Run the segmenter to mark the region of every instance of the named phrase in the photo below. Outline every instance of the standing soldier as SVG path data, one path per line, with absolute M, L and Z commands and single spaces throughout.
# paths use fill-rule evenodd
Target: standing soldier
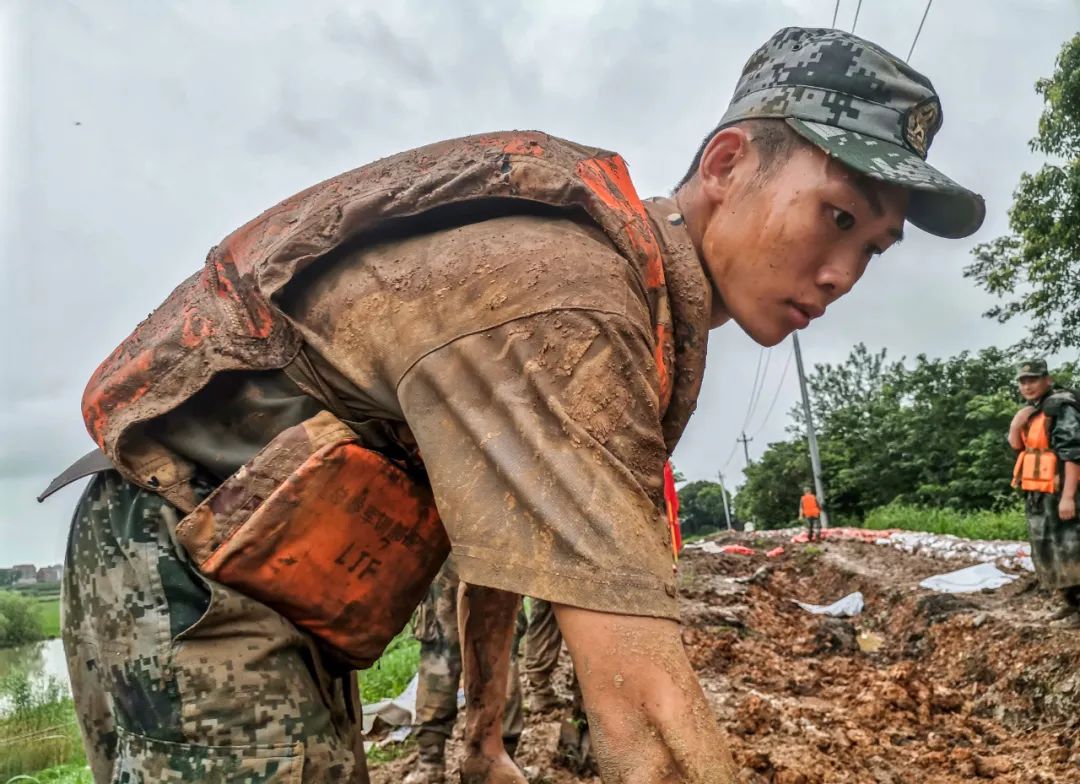
M 808 541 L 820 540 L 820 516 L 821 512 L 818 500 L 809 487 L 804 487 L 804 492 L 800 500 L 799 518 L 806 520 L 808 532 Z
M 94 373 L 83 398 L 83 418 L 103 454 L 71 470 L 58 483 L 98 470 L 74 516 L 65 569 L 64 638 L 79 719 L 95 781 L 364 781 L 367 771 L 356 728 L 355 669 L 373 662 L 410 617 L 451 549 L 465 589 L 460 607 L 468 732 L 483 736 L 461 765 L 474 781 L 525 783 L 501 743 L 500 721 L 519 594 L 550 601 L 578 673 L 604 781 L 719 782 L 735 779 L 728 748 L 682 645 L 670 530 L 663 513 L 663 467 L 685 428 L 700 390 L 709 328 L 732 321 L 761 345 L 774 346 L 850 292 L 875 258 L 901 238 L 905 221 L 941 237 L 967 237 L 984 221 L 984 201 L 926 163 L 943 111 L 931 81 L 885 49 L 842 30 L 786 28 L 749 58 L 728 109 L 705 138 L 672 197 L 641 201 L 621 156 L 535 132 L 484 134 L 412 150 L 330 179 L 276 205 L 226 238 Z
M 1014 471 L 1013 485 L 1025 491 L 1025 503 L 1032 556 L 1040 582 L 1047 588 L 1058 590 L 1062 605 L 1049 616 L 1055 624 L 1069 628 L 1080 628 L 1080 526 L 1077 521 L 1076 496 L 1080 478 L 1080 403 L 1075 392 L 1055 386 L 1044 359 L 1036 359 L 1019 364 L 1017 378 L 1020 394 L 1029 403 L 1014 416 L 1009 435 L 1010 446 L 1019 451 Z

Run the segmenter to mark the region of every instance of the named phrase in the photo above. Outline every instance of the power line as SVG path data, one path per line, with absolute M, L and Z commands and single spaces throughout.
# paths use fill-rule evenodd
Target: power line
M 783 384 L 789 369 L 794 353 L 793 348 L 788 354 L 780 379 L 773 397 L 770 403 L 764 418 L 761 423 L 760 427 L 753 433 L 753 438 L 760 434 L 768 422 L 783 388 Z
M 840 4 L 840 0 L 836 0 L 832 22 L 831 27 L 835 29 Z
M 758 387 L 762 362 L 765 350 L 762 346 L 759 351 L 754 380 L 752 386 L 746 409 L 740 430 L 745 429 L 747 423 L 749 419 L 750 411 L 753 404 Z
M 758 387 L 756 395 L 748 412 L 746 420 L 743 424 L 744 431 L 755 413 L 767 380 L 767 375 L 771 359 L 771 347 L 767 352 L 765 358 L 765 363 L 761 377 L 761 381 Z
M 857 23 L 859 15 L 860 9 L 861 11 L 862 0 L 859 0 L 856 11 L 851 30 L 851 33 L 854 33 Z
M 736 453 L 739 443 L 737 439 L 733 444 L 732 448 L 723 465 L 721 469 L 721 473 L 726 470 L 731 461 Z
M 922 30 L 932 3 L 932 0 L 928 0 L 925 10 L 912 43 L 905 61 L 910 61 L 913 52 Z

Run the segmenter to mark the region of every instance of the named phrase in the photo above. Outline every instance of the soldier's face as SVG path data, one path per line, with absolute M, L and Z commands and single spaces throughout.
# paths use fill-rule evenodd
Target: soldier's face
M 833 160 L 816 148 L 805 144 L 764 178 L 756 175 L 757 155 L 747 155 L 733 163 L 729 192 L 713 210 L 701 242 L 702 255 L 725 312 L 759 344 L 770 347 L 825 313 L 825 308 L 850 291 L 863 274 L 872 257 L 883 252 L 900 239 L 909 196 L 905 190 L 866 178 Z
M 1053 383 L 1051 376 L 1026 376 L 1018 380 L 1019 391 L 1022 397 L 1028 401 L 1033 402 L 1038 400 L 1049 391 Z

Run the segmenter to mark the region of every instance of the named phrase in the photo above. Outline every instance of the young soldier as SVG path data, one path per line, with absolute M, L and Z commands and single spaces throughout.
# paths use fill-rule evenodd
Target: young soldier
M 1040 582 L 1047 588 L 1057 590 L 1061 599 L 1060 607 L 1048 617 L 1056 625 L 1080 629 L 1080 527 L 1077 523 L 1076 497 L 1080 479 L 1080 402 L 1073 391 L 1056 387 L 1044 359 L 1035 359 L 1019 363 L 1017 379 L 1020 394 L 1028 404 L 1015 415 L 1009 433 L 1010 446 L 1019 451 L 1012 483 L 1025 492 L 1025 502 L 1032 556 Z
M 363 167 L 296 195 L 232 234 L 94 374 L 83 401 L 87 426 L 114 468 L 93 479 L 75 514 L 65 573 L 65 640 L 78 710 L 96 780 L 359 781 L 365 776 L 344 669 L 370 660 L 411 614 L 450 546 L 466 590 L 461 618 L 470 733 L 482 738 L 462 767 L 472 781 L 522 782 L 500 741 L 499 718 L 518 593 L 551 601 L 578 674 L 603 779 L 608 782 L 729 782 L 734 774 L 725 743 L 682 647 L 662 486 L 662 468 L 692 412 L 701 382 L 708 329 L 733 321 L 760 345 L 775 345 L 852 289 L 874 257 L 901 239 L 904 220 L 943 238 L 969 236 L 984 220 L 983 200 L 926 164 L 926 153 L 942 122 L 940 102 L 929 80 L 880 47 L 842 31 L 789 28 L 778 32 L 748 60 L 728 110 L 701 146 L 672 199 L 639 200 L 620 157 L 537 133 L 492 134 L 433 145 Z

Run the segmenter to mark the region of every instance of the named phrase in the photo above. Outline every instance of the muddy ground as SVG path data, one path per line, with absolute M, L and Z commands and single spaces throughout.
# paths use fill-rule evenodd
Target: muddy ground
M 855 542 L 830 542 L 820 546 L 790 545 L 779 559 L 686 552 L 680 565 L 685 644 L 741 768 L 739 781 L 751 784 L 947 784 L 976 781 L 1023 784 L 1080 784 L 1080 631 L 1057 630 L 1040 620 L 1052 606 L 1030 575 L 996 591 L 955 597 L 918 589 L 920 579 L 967 565 L 898 552 L 890 548 Z M 536 783 L 600 782 L 598 778 L 578 776 L 553 763 L 561 714 L 530 715 L 517 758 Z M 849 621 L 812 616 L 790 600 L 828 604 L 857 589 L 866 596 L 864 614 Z M 371 770 L 374 784 L 401 782 L 414 757 L 410 755 Z M 722 539 L 748 544 L 763 552 L 775 544 L 745 534 Z

